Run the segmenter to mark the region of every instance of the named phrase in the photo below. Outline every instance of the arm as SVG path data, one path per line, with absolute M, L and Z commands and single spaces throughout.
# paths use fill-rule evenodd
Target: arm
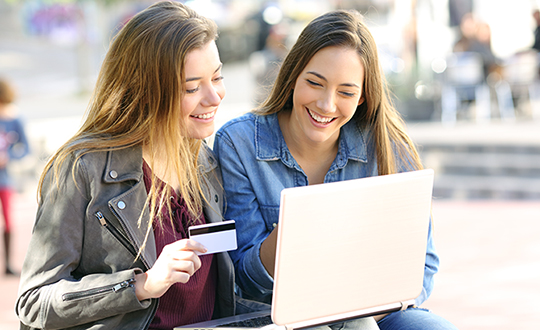
M 268 227 L 263 217 L 260 205 L 246 167 L 254 168 L 256 160 L 254 154 L 247 159 L 243 159 L 230 138 L 225 132 L 218 132 L 215 137 L 214 150 L 220 162 L 226 199 L 226 219 L 235 219 L 237 226 L 238 250 L 229 252 L 235 266 L 237 282 L 242 289 L 254 298 L 261 298 L 272 293 L 273 281 L 262 262 L 260 255 L 261 246 L 272 230 Z M 244 165 L 244 161 L 249 163 Z M 262 184 L 254 182 L 253 184 Z
M 261 261 L 265 269 L 269 275 L 273 278 L 274 274 L 275 263 L 276 251 L 278 227 L 277 226 L 263 242 L 262 242 L 260 250 L 260 255 Z
M 146 197 L 144 183 L 138 182 L 132 186 L 128 184 L 103 184 L 100 179 L 105 157 L 88 155 L 89 160 L 81 159 L 74 180 L 71 174 L 71 164 L 67 161 L 61 172 L 59 187 L 52 179 L 52 169 L 47 175 L 44 182 L 38 213 L 26 259 L 24 264 L 16 310 L 22 322 L 34 328 L 62 328 L 80 325 L 91 328 L 92 322 L 117 327 L 127 320 L 144 324 L 151 316 L 157 301 L 149 299 L 161 296 L 175 282 L 186 282 L 200 266 L 200 261 L 195 251 L 205 252 L 200 244 L 190 240 L 181 240 L 167 246 L 150 270 L 143 274 L 144 265 L 141 260 L 134 262 L 135 254 L 118 239 L 122 234 L 112 234 L 110 228 L 116 228 L 110 221 L 105 228 L 103 223 L 114 218 L 113 213 L 97 216 L 96 210 L 107 210 L 111 199 L 121 194 L 131 210 L 130 220 L 135 227 L 138 215 L 137 204 L 142 208 Z
M 435 250 L 433 241 L 432 226 L 432 221 L 430 221 L 428 234 L 428 238 L 426 254 L 426 258 L 424 272 L 423 288 L 422 292 L 419 297 L 416 298 L 415 303 L 416 306 L 420 306 L 431 294 L 434 285 L 434 281 L 433 276 L 438 272 L 439 264 L 439 258 Z
M 101 319 L 142 309 L 150 305 L 149 301 L 142 303 L 137 299 L 132 285 L 136 273 L 142 270 L 128 269 L 109 274 L 85 272 L 84 267 L 93 268 L 97 265 L 80 265 L 84 253 L 95 254 L 97 259 L 103 256 L 104 251 L 98 247 L 95 251 L 83 252 L 83 242 L 87 239 L 97 240 L 102 238 L 92 233 L 85 233 L 86 211 L 91 198 L 89 179 L 82 163 L 76 177 L 78 185 L 77 189 L 71 175 L 70 162 L 66 162 L 59 188 L 52 178 L 52 170 L 48 173 L 44 183 L 41 202 L 39 206 L 32 236 L 22 270 L 19 297 L 16 303 L 16 312 L 23 323 L 35 328 L 63 328 L 96 321 Z
M 432 225 L 433 219 L 430 217 L 427 242 L 426 255 L 424 271 L 423 288 L 421 293 L 415 300 L 415 305 L 420 306 L 430 296 L 433 289 L 434 283 L 433 276 L 438 272 L 439 264 L 439 258 L 437 254 L 434 246 L 432 230 Z M 410 171 L 413 167 L 414 162 L 409 153 L 405 158 L 399 160 L 398 166 L 399 172 L 403 172 Z

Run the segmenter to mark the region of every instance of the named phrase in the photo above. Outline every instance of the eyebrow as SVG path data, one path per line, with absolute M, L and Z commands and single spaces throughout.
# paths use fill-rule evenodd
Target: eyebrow
M 202 79 L 202 77 L 189 77 L 191 78 L 186 78 L 186 82 L 188 82 Z M 215 69 L 214 74 L 221 70 L 221 69 L 223 65 L 221 62 L 220 64 L 216 70 Z
M 327 82 L 329 81 L 322 75 L 316 72 L 312 71 L 308 71 L 307 74 L 311 74 Z M 361 87 L 355 83 L 343 83 L 338 86 L 354 87 L 359 88 Z

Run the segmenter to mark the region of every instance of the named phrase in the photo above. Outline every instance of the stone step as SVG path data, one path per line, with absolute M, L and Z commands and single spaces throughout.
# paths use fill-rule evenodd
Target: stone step
M 494 144 L 458 143 L 454 144 L 450 142 L 445 142 L 443 143 L 435 141 L 422 144 L 418 148 L 419 152 L 427 154 L 432 153 L 442 153 L 440 152 L 449 153 L 484 153 L 507 154 L 517 155 L 522 154 L 540 154 L 540 146 L 532 145 L 506 144 L 505 145 L 499 144 Z
M 540 177 L 491 176 L 463 175 L 436 173 L 434 183 L 434 190 L 433 194 L 434 198 L 464 198 L 468 199 L 481 198 L 521 199 L 540 199 Z
M 540 153 L 535 154 L 525 153 L 500 153 L 490 152 L 480 153 L 458 152 L 448 152 L 436 151 L 421 154 L 425 167 L 433 168 L 437 173 L 444 174 L 457 174 L 470 175 L 493 176 L 540 177 Z

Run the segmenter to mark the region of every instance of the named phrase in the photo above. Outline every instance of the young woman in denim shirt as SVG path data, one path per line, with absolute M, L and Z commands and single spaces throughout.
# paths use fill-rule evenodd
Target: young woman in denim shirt
M 246 296 L 268 301 L 272 293 L 273 275 L 280 195 L 281 189 L 421 169 L 422 165 L 414 145 L 405 131 L 403 121 L 391 102 L 379 61 L 375 41 L 358 13 L 349 11 L 333 11 L 318 17 L 307 25 L 285 59 L 269 97 L 253 112 L 232 120 L 223 126 L 216 134 L 214 148 L 221 165 L 227 205 L 225 217 L 237 221 L 238 249 L 230 253 L 237 273 L 237 283 Z M 456 329 L 448 321 L 421 308 L 410 308 L 402 312 L 397 312 L 377 318 L 380 329 Z M 426 255 L 423 290 L 416 302 L 417 307 L 427 299 L 433 289 L 433 275 L 437 272 L 439 261 L 434 248 L 430 227 Z M 321 268 L 331 267 L 331 260 L 321 260 Z M 321 209 L 332 205 L 320 205 Z

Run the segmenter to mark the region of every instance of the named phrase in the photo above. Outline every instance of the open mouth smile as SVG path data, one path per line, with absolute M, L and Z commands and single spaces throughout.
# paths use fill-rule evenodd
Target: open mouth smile
M 192 115 L 190 116 L 196 118 L 201 119 L 209 119 L 215 116 L 216 111 L 213 111 L 208 113 L 196 115 Z
M 306 108 L 312 119 L 317 122 L 323 124 L 327 124 L 331 122 L 337 118 L 334 117 L 322 117 L 318 115 L 312 111 L 310 109 Z

